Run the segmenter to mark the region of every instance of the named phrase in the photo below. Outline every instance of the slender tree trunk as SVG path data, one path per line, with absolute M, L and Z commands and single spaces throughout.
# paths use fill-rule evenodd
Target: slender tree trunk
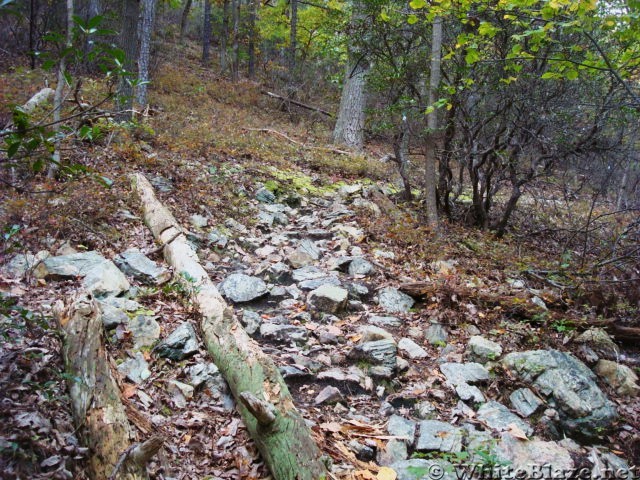
M 249 0 L 250 15 L 249 16 L 249 28 L 248 51 L 248 76 L 252 81 L 255 77 L 256 63 L 256 40 L 257 33 L 256 24 L 257 16 L 258 0 Z
M 30 0 L 29 21 L 29 47 L 30 65 L 31 69 L 35 69 L 36 65 L 36 57 L 35 53 L 36 45 L 36 32 L 37 26 L 38 4 L 38 0 Z
M 353 49 L 349 47 L 348 58 L 345 73 L 345 77 L 338 114 L 333 133 L 333 143 L 340 144 L 359 150 L 363 148 L 364 141 L 365 106 L 366 98 L 365 91 L 366 77 L 369 66 L 368 61 L 361 55 Z M 357 30 L 357 25 L 363 18 L 359 2 L 354 2 L 351 24 L 353 29 Z
M 405 200 L 411 200 L 412 198 L 411 187 L 408 174 L 408 159 L 410 135 L 410 131 L 406 115 L 403 114 L 402 125 L 401 123 L 400 131 L 396 137 L 394 143 L 394 153 L 395 155 L 404 189 L 403 196 Z
M 180 27 L 179 40 L 182 43 L 184 40 L 189 15 L 192 4 L 192 0 L 187 0 L 184 7 L 183 11 L 182 11 Z M 205 7 L 206 9 L 206 2 Z
M 138 76 L 141 83 L 137 86 L 136 98 L 138 105 L 144 108 L 147 104 L 148 83 L 150 78 L 149 72 L 149 68 L 151 53 L 151 43 L 156 5 L 156 0 L 141 0 L 141 13 L 139 33 L 140 31 L 140 50 L 138 56 Z
M 287 88 L 289 97 L 293 99 L 296 95 L 297 75 L 296 55 L 297 49 L 297 35 L 298 13 L 298 0 L 290 0 L 290 23 L 289 48 L 287 52 L 288 83 Z
M 62 55 L 58 63 L 57 78 L 57 83 L 54 98 L 54 106 L 53 119 L 55 124 L 54 129 L 56 133 L 56 138 L 54 150 L 52 157 L 52 162 L 49 164 L 47 176 L 50 179 L 55 178 L 57 172 L 58 172 L 61 160 L 60 151 L 61 138 L 57 134 L 60 130 L 60 124 L 61 112 L 64 101 L 64 92 L 67 81 L 65 73 L 66 71 L 66 55 Z M 73 25 L 74 5 L 73 0 L 66 0 L 66 32 L 65 47 L 69 49 L 72 45 Z
M 233 34 L 233 41 L 232 48 L 233 52 L 232 69 L 232 80 L 236 83 L 239 79 L 239 34 L 240 12 L 240 0 L 232 0 L 232 4 Z
M 211 28 L 211 0 L 204 0 L 204 7 L 203 30 L 203 45 L 202 62 L 204 66 L 208 66 L 210 59 Z
M 120 121 L 130 121 L 133 117 L 133 97 L 134 93 L 131 81 L 135 76 L 135 61 L 137 57 L 138 49 L 137 45 L 138 33 L 139 0 L 123 0 L 122 29 L 120 33 L 120 45 L 125 55 L 125 61 L 124 66 L 128 74 L 121 76 L 118 89 L 118 98 L 117 102 L 119 111 L 115 118 Z
M 437 146 L 437 140 L 438 119 L 436 108 L 427 115 L 427 122 L 428 134 L 425 149 L 425 202 L 427 222 L 431 226 L 436 227 L 438 223 L 437 200 L 437 177 L 436 172 L 437 158 L 436 154 Z M 440 82 L 441 72 L 442 25 L 442 20 L 439 16 L 433 20 L 432 29 L 432 46 L 430 68 L 430 75 L 428 99 L 430 107 L 435 103 Z
M 221 31 L 220 46 L 220 69 L 222 74 L 225 74 L 227 69 L 227 49 L 229 33 L 229 14 L 230 0 L 223 0 L 223 10 Z

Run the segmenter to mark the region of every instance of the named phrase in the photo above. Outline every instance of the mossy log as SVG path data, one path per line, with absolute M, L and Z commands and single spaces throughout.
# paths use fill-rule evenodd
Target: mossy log
M 296 408 L 286 385 L 276 365 L 245 332 L 199 262 L 198 258 L 172 214 L 156 197 L 149 181 L 141 174 L 135 174 L 131 176 L 133 187 L 140 197 L 145 222 L 158 242 L 164 246 L 163 253 L 167 262 L 186 284 L 191 300 L 199 311 L 201 329 L 207 349 L 229 385 L 249 433 L 255 442 L 266 464 L 276 480 L 315 480 L 327 477 L 326 460 L 313 438 L 309 428 Z
M 60 317 L 60 324 L 64 332 L 63 355 L 74 420 L 81 442 L 90 449 L 89 468 L 90 478 L 98 480 L 145 480 L 149 478 L 146 468 L 146 464 L 162 445 L 162 438 L 156 435 L 140 445 L 134 443 L 136 435 L 128 420 L 125 408 L 121 400 L 119 388 L 112 374 L 112 370 L 103 343 L 103 325 L 99 309 L 95 301 L 87 294 L 82 294 L 72 304 L 67 314 Z

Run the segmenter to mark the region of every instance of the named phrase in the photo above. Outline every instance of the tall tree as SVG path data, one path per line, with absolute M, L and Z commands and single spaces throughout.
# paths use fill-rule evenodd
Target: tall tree
M 359 150 L 363 148 L 364 138 L 365 108 L 366 98 L 365 94 L 366 76 L 369 68 L 369 64 L 363 53 L 359 52 L 354 46 L 358 28 L 364 17 L 361 4 L 354 1 L 350 32 L 352 37 L 348 49 L 348 59 L 345 69 L 345 77 L 338 114 L 333 133 L 333 143 L 342 144 Z
M 249 79 L 255 79 L 256 59 L 256 49 L 257 33 L 256 24 L 257 16 L 258 0 L 249 0 L 249 26 L 248 49 L 248 75 Z
M 232 7 L 233 31 L 232 35 L 233 39 L 232 50 L 233 50 L 232 69 L 232 80 L 236 83 L 239 79 L 239 69 L 240 47 L 239 37 L 240 15 L 240 8 L 241 0 L 232 0 Z
M 295 92 L 297 80 L 296 63 L 297 41 L 298 13 L 298 0 L 290 0 L 290 21 L 289 44 L 289 48 L 287 53 L 288 83 L 288 94 L 291 98 L 295 96 Z
M 149 68 L 151 53 L 151 43 L 156 5 L 157 0 L 141 0 L 141 12 L 139 30 L 138 76 L 139 82 L 137 87 L 136 96 L 137 103 L 142 107 L 147 106 L 147 101 L 148 83 L 150 78 L 149 73 Z
M 229 16 L 230 0 L 223 0 L 222 23 L 221 27 L 219 60 L 221 73 L 224 74 L 226 73 L 228 60 L 227 59 L 227 51 L 229 32 Z
M 203 30 L 203 40 L 202 61 L 203 65 L 207 66 L 210 60 L 211 27 L 211 0 L 204 0 Z
M 182 12 L 181 18 L 179 38 L 180 42 L 183 42 L 186 31 L 187 24 L 190 11 L 192 4 L 192 0 L 186 0 L 185 5 Z M 206 9 L 206 3 L 205 6 Z
M 135 63 L 138 51 L 138 37 L 137 33 L 139 9 L 139 0 L 123 0 L 122 4 L 123 10 L 121 30 L 119 39 L 120 46 L 124 53 L 124 67 L 128 73 L 121 76 L 117 93 L 118 113 L 116 118 L 121 121 L 131 120 L 133 116 L 133 98 L 134 94 L 132 81 Z
M 432 226 L 437 226 L 438 221 L 437 200 L 437 193 L 436 189 L 437 183 L 436 173 L 437 155 L 437 134 L 438 124 L 437 109 L 434 108 L 440 83 L 441 73 L 441 61 L 442 39 L 443 30 L 441 17 L 435 17 L 432 24 L 432 37 L 428 99 L 428 103 L 431 110 L 427 115 L 427 139 L 425 147 L 425 202 L 427 222 Z
M 53 116 L 55 133 L 59 132 L 60 128 L 61 111 L 64 103 L 64 91 L 67 84 L 66 69 L 66 58 L 68 51 L 72 46 L 74 5 L 73 0 L 66 0 L 66 34 L 64 48 L 61 53 L 61 56 L 58 63 L 57 76 L 57 83 L 54 98 L 54 109 Z M 53 160 L 50 164 L 48 170 L 47 177 L 53 179 L 57 172 L 61 161 L 60 150 L 60 135 L 56 135 L 56 139 L 54 147 Z

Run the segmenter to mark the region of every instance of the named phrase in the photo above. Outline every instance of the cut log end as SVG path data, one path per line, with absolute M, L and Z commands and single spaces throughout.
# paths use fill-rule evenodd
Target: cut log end
M 243 404 L 256 419 L 261 426 L 266 427 L 272 425 L 276 418 L 276 410 L 273 405 L 256 397 L 255 395 L 250 392 L 246 391 L 240 393 L 240 398 Z

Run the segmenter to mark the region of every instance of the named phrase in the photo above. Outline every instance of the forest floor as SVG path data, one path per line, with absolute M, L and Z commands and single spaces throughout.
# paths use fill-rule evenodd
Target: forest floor
M 152 181 L 161 200 L 191 234 L 201 260 L 215 282 L 222 282 L 236 271 L 264 280 L 270 293 L 245 302 L 232 302 L 233 292 L 224 292 L 247 330 L 282 369 L 297 406 L 307 419 L 321 448 L 332 457 L 336 478 L 375 479 L 382 466 L 412 458 L 464 461 L 463 450 L 497 463 L 499 452 L 469 447 L 477 431 L 498 443 L 506 435 L 534 437 L 575 467 L 619 466 L 612 454 L 634 465 L 640 462 L 640 400 L 599 377 L 585 377 L 590 385 L 578 388 L 603 390 L 620 415 L 612 424 L 592 432 L 588 439 L 557 427 L 553 415 L 568 415 L 557 398 L 535 392 L 550 403 L 527 420 L 515 415 L 509 394 L 528 384 L 500 361 L 507 353 L 534 350 L 571 352 L 590 366 L 599 358 L 618 361 L 634 369 L 640 363 L 638 345 L 601 346 L 575 340 L 593 323 L 625 314 L 613 307 L 616 299 L 582 296 L 539 273 L 567 269 L 553 233 L 531 238 L 518 229 L 504 238 L 444 221 L 438 233 L 421 224 L 419 205 L 377 204 L 368 193 L 379 187 L 386 199 L 394 199 L 395 165 L 378 161 L 390 148 L 382 143 L 368 145 L 363 154 L 338 154 L 328 144 L 331 120 L 302 110 L 289 113 L 251 81 L 233 84 L 199 65 L 195 50 L 175 46 L 164 55 L 183 58 L 182 66 L 165 60 L 157 69 L 150 95 L 151 110 L 142 124 L 109 129 L 101 139 L 67 147 L 62 154 L 112 180 L 110 189 L 84 175 L 58 183 L 36 178 L 23 191 L 1 190 L 0 224 L 4 229 L 0 247 L 1 332 L 0 365 L 0 478 L 84 478 L 88 452 L 76 440 L 61 353 L 61 337 L 55 317 L 61 300 L 68 307 L 80 287 L 81 279 L 38 278 L 30 269 L 20 276 L 7 267 L 14 255 L 45 251 L 55 256 L 96 250 L 109 260 L 134 246 L 162 263 L 128 180 L 129 173 L 142 172 Z M 126 322 L 105 333 L 109 352 L 122 375 L 122 395 L 141 415 L 133 422 L 143 438 L 154 430 L 166 436 L 165 446 L 149 466 L 153 479 L 268 478 L 269 474 L 202 345 L 178 361 L 161 357 L 153 347 L 186 321 L 197 325 L 197 314 L 177 282 L 154 287 L 132 279 L 131 306 L 124 309 L 131 322 L 144 318 L 153 328 L 142 333 Z M 42 72 L 8 67 L 0 77 L 1 104 L 23 103 L 42 86 Z M 442 364 L 467 365 L 473 360 L 484 364 L 489 377 L 479 382 L 481 397 L 458 398 Z M 586 204 L 542 212 L 530 203 L 514 221 L 544 219 L 546 226 L 576 224 L 589 208 Z M 425 448 L 428 422 L 437 419 L 464 430 L 464 449 Z M 350 292 L 348 305 L 322 315 L 309 304 L 308 292 L 327 282 Z M 388 340 L 393 365 L 375 365 L 362 346 Z M 482 408 L 483 400 L 501 402 L 514 417 L 501 427 Z M 409 293 L 414 305 L 390 307 L 381 298 L 387 290 Z M 501 349 L 485 358 L 468 344 L 479 335 Z M 144 357 L 144 379 L 121 366 L 138 356 Z M 101 83 L 85 80 L 87 99 L 99 98 Z M 529 460 L 533 452 L 517 450 Z M 286 265 L 281 273 L 273 265 Z

